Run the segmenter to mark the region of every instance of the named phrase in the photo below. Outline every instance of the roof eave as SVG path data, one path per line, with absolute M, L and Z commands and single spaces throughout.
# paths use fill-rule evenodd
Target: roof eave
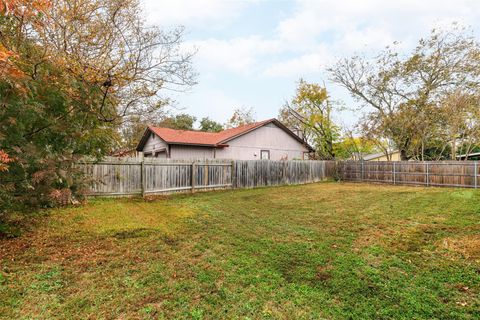
M 145 130 L 143 135 L 136 147 L 135 150 L 139 152 L 143 152 L 142 151 L 148 139 L 149 133 L 154 132 L 150 129 L 149 125 Z
M 205 147 L 220 148 L 227 147 L 230 145 L 226 144 L 208 144 L 194 143 L 180 142 L 176 142 L 166 141 L 167 144 L 172 145 L 179 145 L 194 146 Z

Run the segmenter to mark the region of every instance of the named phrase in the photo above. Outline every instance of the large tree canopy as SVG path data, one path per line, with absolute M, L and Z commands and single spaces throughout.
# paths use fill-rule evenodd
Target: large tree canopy
M 194 84 L 191 66 L 191 54 L 181 49 L 182 28 L 166 32 L 156 28 L 147 28 L 141 17 L 139 3 L 134 0 L 119 1 L 113 0 L 62 0 L 42 1 L 8 0 L 0 2 L 0 159 L 0 212 L 9 205 L 22 204 L 49 205 L 57 201 L 63 202 L 81 191 L 81 173 L 75 170 L 74 162 L 86 156 L 100 157 L 106 154 L 118 140 L 119 126 L 131 117 L 144 117 L 159 110 L 166 103 L 162 93 L 166 89 L 173 89 Z
M 441 154 L 445 144 L 451 144 L 451 141 L 437 141 L 444 129 L 441 125 L 444 117 L 442 107 L 446 97 L 460 91 L 466 95 L 478 95 L 478 87 L 480 83 L 480 46 L 473 36 L 456 27 L 449 31 L 433 30 L 429 38 L 420 40 L 417 46 L 409 55 L 403 56 L 396 47 L 388 48 L 377 56 L 373 61 L 361 56 L 340 60 L 336 65 L 329 69 L 332 80 L 347 89 L 358 102 L 369 110 L 362 127 L 368 132 L 382 133 L 383 137 L 392 140 L 401 153 L 402 159 L 419 158 L 423 160 L 428 150 L 437 149 L 434 153 Z

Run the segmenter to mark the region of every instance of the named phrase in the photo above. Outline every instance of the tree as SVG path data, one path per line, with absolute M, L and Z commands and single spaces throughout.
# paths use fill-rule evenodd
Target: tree
M 290 109 L 288 104 L 284 104 L 279 111 L 278 120 L 287 127 L 298 136 L 306 143 L 312 143 L 312 132 L 309 127 L 304 125 L 301 121 L 300 122 Z
M 302 135 L 305 140 L 315 146 L 317 156 L 322 159 L 333 159 L 335 156 L 334 143 L 340 136 L 340 132 L 339 127 L 334 124 L 331 115 L 333 108 L 333 104 L 327 92 L 327 89 L 315 83 L 308 83 L 301 79 L 299 82 L 295 95 L 290 102 L 287 102 L 280 112 L 280 120 L 286 120 L 286 125 L 291 127 L 295 131 L 304 133 Z
M 156 124 L 159 127 L 169 128 L 173 129 L 182 130 L 194 130 L 193 126 L 197 118 L 193 116 L 185 113 L 183 113 L 173 116 L 167 117 Z
M 82 75 L 82 79 L 99 90 L 103 96 L 102 101 L 97 110 L 99 117 L 106 121 L 114 121 L 130 115 L 143 115 L 155 111 L 165 103 L 161 95 L 162 90 L 171 88 L 176 89 L 194 84 L 194 74 L 191 67 L 191 58 L 193 53 L 180 48 L 183 35 L 183 28 L 178 28 L 168 31 L 161 30 L 155 27 L 146 27 L 141 16 L 141 10 L 137 0 L 118 1 L 114 0 L 54 0 L 50 14 L 52 18 L 40 35 L 41 40 L 48 49 L 47 54 L 54 54 L 66 65 L 67 69 L 76 74 Z M 105 106 L 112 103 L 116 108 L 116 114 L 105 113 Z
M 210 132 L 219 132 L 223 130 L 223 125 L 213 120 L 212 121 L 209 117 L 205 117 L 200 120 L 200 129 L 201 131 Z
M 467 92 L 473 93 L 480 82 L 480 70 L 479 66 L 480 46 L 472 35 L 464 33 L 464 29 L 455 28 L 451 31 L 443 31 L 433 30 L 429 38 L 420 40 L 417 46 L 407 57 L 403 57 L 393 48 L 388 48 L 377 56 L 373 62 L 364 57 L 358 56 L 341 60 L 333 67 L 329 69 L 332 80 L 347 89 L 350 93 L 362 106 L 371 108 L 367 117 L 368 121 L 375 124 L 372 128 L 377 131 L 382 129 L 384 137 L 393 141 L 400 152 L 402 161 L 415 157 L 414 149 L 420 149 L 420 158 L 424 158 L 425 151 L 429 148 L 428 143 L 430 131 L 435 129 L 430 125 L 438 124 L 439 106 L 444 96 L 461 88 Z
M 0 151 L 10 159 L 7 171 L 3 162 L 0 174 L 0 186 L 8 186 L 7 195 L 9 200 L 0 199 L 0 213 L 10 206 L 24 204 L 39 206 L 48 206 L 69 201 L 74 197 L 80 197 L 84 187 L 85 177 L 74 163 L 87 156 L 101 159 L 117 143 L 119 125 L 131 116 L 149 114 L 164 106 L 165 100 L 160 94 L 170 86 L 192 85 L 191 55 L 180 50 L 182 30 L 176 29 L 170 32 L 164 32 L 156 28 L 146 28 L 141 18 L 139 6 L 136 1 L 59 0 L 49 1 L 34 1 L 10 0 L 0 2 Z
M 130 150 L 135 149 L 142 137 L 148 125 L 152 124 L 153 122 L 144 118 L 140 116 L 131 116 L 125 124 L 121 127 L 120 136 L 121 142 L 116 151 Z
M 236 108 L 232 116 L 225 125 L 226 128 L 232 128 L 256 122 L 255 118 L 255 114 L 252 108 L 247 108 L 243 107 L 241 108 Z
M 442 132 L 445 137 L 444 141 L 446 142 L 445 148 L 449 147 L 451 160 L 456 160 L 458 153 L 458 146 L 460 146 L 461 153 L 467 155 L 480 145 L 480 110 L 479 106 L 480 98 L 477 94 L 471 94 L 458 90 L 444 97 L 440 106 L 440 110 L 442 119 L 441 124 Z
M 334 151 L 336 159 L 357 160 L 361 160 L 364 155 L 374 153 L 378 151 L 376 144 L 372 141 L 364 137 L 354 137 L 351 131 L 346 134 L 346 135 L 334 143 Z

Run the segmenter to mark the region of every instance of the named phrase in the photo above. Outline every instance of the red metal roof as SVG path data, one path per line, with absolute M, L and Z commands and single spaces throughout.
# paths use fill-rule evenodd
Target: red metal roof
M 217 133 L 185 130 L 179 130 L 149 126 L 148 128 L 166 142 L 170 144 L 192 144 L 197 145 L 220 146 L 225 142 L 237 136 L 241 135 L 265 124 L 273 121 L 276 119 L 271 119 L 241 126 L 235 128 L 227 129 Z

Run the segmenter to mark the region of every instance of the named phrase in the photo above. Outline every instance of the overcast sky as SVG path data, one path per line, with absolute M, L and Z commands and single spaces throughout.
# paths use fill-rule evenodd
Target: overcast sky
M 194 66 L 198 74 L 198 84 L 186 93 L 172 94 L 179 108 L 200 118 L 207 116 L 223 123 L 230 117 L 235 107 L 253 107 L 259 120 L 276 117 L 282 104 L 294 94 L 296 83 L 300 78 L 326 84 L 333 98 L 343 100 L 348 107 L 356 107 L 345 91 L 329 83 L 325 69 L 338 59 L 360 52 L 374 53 L 397 40 L 405 51 L 410 50 L 421 37 L 427 36 L 430 30 L 435 27 L 449 25 L 454 21 L 473 28 L 477 38 L 480 32 L 480 0 L 403 0 L 391 1 L 383 0 L 277 1 L 247 0 L 243 1 L 223 0 L 141 0 L 149 23 L 166 28 L 181 25 L 186 27 L 185 44 L 186 48 L 196 48 L 198 52 L 194 59 Z M 348 126 L 352 125 L 358 115 L 352 111 L 336 115 L 337 121 Z

